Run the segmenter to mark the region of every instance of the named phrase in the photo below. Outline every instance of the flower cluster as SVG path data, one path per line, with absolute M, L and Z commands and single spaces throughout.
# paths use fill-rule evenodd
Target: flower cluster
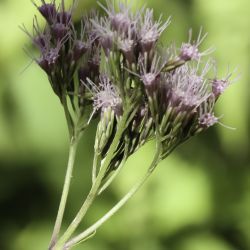
M 87 77 L 95 80 L 99 78 L 99 72 L 100 56 L 99 45 L 95 43 L 92 30 L 92 26 L 90 20 L 92 13 L 87 17 L 83 18 L 79 24 L 74 24 L 73 19 L 73 12 L 76 4 L 75 1 L 70 9 L 66 11 L 64 0 L 57 7 L 54 0 L 49 3 L 42 0 L 41 6 L 34 3 L 40 13 L 44 18 L 46 22 L 45 26 L 41 27 L 36 16 L 33 21 L 33 31 L 31 34 L 23 25 L 21 28 L 31 39 L 34 45 L 41 54 L 37 57 L 32 56 L 32 59 L 44 70 L 47 75 L 53 90 L 60 100 L 64 107 L 69 127 L 71 131 L 71 135 L 74 135 L 77 131 L 72 131 L 78 126 L 78 133 L 86 127 L 86 121 L 89 115 L 89 108 L 87 108 L 92 102 L 91 97 L 89 98 L 81 81 L 86 81 Z
M 44 0 L 40 0 L 40 4 L 34 4 L 45 20 L 45 25 L 41 27 L 36 16 L 33 22 L 33 30 L 31 34 L 24 26 L 20 27 L 28 35 L 39 52 L 39 57 L 31 57 L 47 75 L 52 88 L 59 99 L 64 109 L 71 139 L 70 143 L 69 158 L 62 195 L 49 249 L 54 250 L 70 249 L 75 245 L 90 238 L 102 224 L 127 202 L 151 174 L 159 162 L 166 157 L 178 146 L 193 136 L 220 122 L 218 117 L 214 115 L 214 107 L 218 99 L 232 82 L 230 73 L 221 79 L 215 74 L 211 77 L 210 70 L 215 66 L 210 59 L 204 58 L 211 53 L 212 49 L 201 51 L 200 46 L 207 35 L 200 30 L 197 39 L 193 40 L 191 30 L 188 41 L 181 44 L 180 48 L 159 46 L 158 42 L 162 34 L 170 24 L 170 18 L 164 22 L 162 16 L 155 20 L 153 9 L 143 8 L 134 12 L 129 4 L 107 0 L 106 6 L 99 4 L 105 15 L 101 15 L 93 11 L 84 16 L 78 21 L 73 18 L 76 5 L 76 0 L 70 9 L 66 10 L 64 0 L 58 5 L 52 0 L 48 3 Z M 76 237 L 71 238 L 77 228 L 96 197 L 108 187 L 119 172 L 128 158 L 148 141 L 153 139 L 156 143 L 156 150 L 154 158 L 142 180 L 131 189 L 113 208 L 94 224 Z M 96 131 L 92 172 L 92 185 L 89 193 L 76 216 L 65 232 L 59 237 L 68 195 L 77 147 L 83 131 L 94 119 L 98 120 Z
M 213 50 L 200 51 L 200 46 L 207 34 L 202 35 L 202 29 L 196 40 L 192 41 L 192 33 L 190 32 L 188 41 L 182 44 L 179 49 L 163 48 L 159 49 L 158 42 L 161 35 L 170 24 L 170 18 L 164 22 L 161 17 L 155 21 L 153 10 L 143 8 L 135 12 L 126 4 L 120 3 L 116 6 L 111 2 L 107 2 L 107 6 L 100 5 L 106 14 L 102 17 L 97 13 L 92 13 L 84 17 L 77 23 L 73 22 L 74 3 L 70 10 L 65 10 L 64 1 L 57 8 L 54 0 L 47 4 L 43 1 L 37 8 L 46 21 L 45 28 L 41 28 L 36 17 L 33 24 L 33 35 L 24 29 L 40 52 L 40 57 L 34 59 L 37 63 L 46 73 L 53 89 L 63 104 L 72 105 L 68 110 L 68 117 L 75 129 L 79 124 L 79 120 L 84 120 L 83 127 L 89 124 L 92 119 L 99 117 L 100 121 L 97 130 L 95 148 L 96 153 L 101 159 L 105 158 L 122 122 L 123 128 L 118 145 L 116 148 L 105 177 L 106 178 L 119 167 L 122 160 L 126 159 L 147 141 L 155 138 L 162 145 L 161 159 L 165 158 L 174 148 L 191 137 L 217 123 L 218 119 L 214 114 L 214 105 L 219 97 L 229 85 L 230 74 L 223 79 L 207 77 L 213 64 L 209 61 L 204 62 L 203 58 Z M 77 114 L 77 119 L 73 117 L 72 112 Z M 80 119 L 86 114 L 87 119 Z

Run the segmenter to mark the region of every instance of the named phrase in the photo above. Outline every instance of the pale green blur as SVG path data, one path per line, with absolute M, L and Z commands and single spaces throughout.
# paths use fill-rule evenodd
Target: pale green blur
M 202 47 L 205 49 L 211 45 L 217 48 L 213 56 L 218 62 L 219 76 L 227 74 L 228 64 L 231 71 L 237 66 L 240 79 L 228 89 L 217 104 L 216 115 L 224 114 L 220 121 L 224 124 L 237 129 L 230 130 L 218 125 L 198 137 L 191 140 L 179 148 L 167 159 L 162 162 L 151 179 L 137 195 L 116 215 L 99 230 L 94 238 L 74 249 L 106 250 L 243 250 L 250 249 L 250 188 L 248 134 L 249 94 L 249 0 L 177 0 L 140 0 L 135 3 L 141 7 L 144 3 L 154 8 L 157 17 L 161 12 L 165 18 L 172 15 L 172 23 L 166 31 L 161 44 L 169 44 L 174 40 L 178 45 L 187 38 L 189 28 L 193 27 L 196 33 L 202 25 L 209 34 Z M 30 41 L 18 27 L 23 23 L 31 30 L 33 15 L 38 13 L 30 1 L 22 0 L 0 0 L 0 210 L 0 250 L 42 250 L 47 249 L 59 200 L 67 160 L 68 140 L 67 130 L 63 112 L 58 99 L 53 93 L 44 73 L 34 63 L 24 70 L 31 61 L 22 49 L 26 43 L 30 48 Z M 109 193 L 99 200 L 89 213 L 81 228 L 85 228 L 107 211 L 129 189 L 150 163 L 154 152 L 154 142 L 147 145 L 130 159 L 119 177 L 112 186 Z M 90 174 L 95 124 L 88 129 L 78 152 L 77 161 L 64 227 L 67 226 L 80 206 L 89 188 L 90 182 Z M 79 0 L 77 16 L 96 6 L 95 0 Z

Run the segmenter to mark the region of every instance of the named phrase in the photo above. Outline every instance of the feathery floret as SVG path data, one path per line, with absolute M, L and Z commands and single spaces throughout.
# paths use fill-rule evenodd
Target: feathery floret
M 211 53 L 215 49 L 211 48 L 210 48 L 205 51 L 201 52 L 199 51 L 199 47 L 204 40 L 207 36 L 207 34 L 206 32 L 203 36 L 202 33 L 202 28 L 201 28 L 197 39 L 196 41 L 192 41 L 192 30 L 189 31 L 189 36 L 188 43 L 183 43 L 180 49 L 180 53 L 179 56 L 181 60 L 185 61 L 194 60 L 198 61 L 202 56 L 205 56 Z
M 170 22 L 170 17 L 166 22 L 162 23 L 162 19 L 161 15 L 160 18 L 155 23 L 154 19 L 153 10 L 151 9 L 146 9 L 146 12 L 144 16 L 143 20 L 139 21 L 141 22 L 140 35 L 140 44 L 143 52 L 150 52 L 151 50 L 155 45 L 160 36 L 167 27 L 169 26 Z
M 205 77 L 211 67 L 208 61 L 200 74 L 198 73 L 199 69 L 199 64 L 195 67 L 186 64 L 178 68 L 174 72 L 166 73 L 166 86 L 168 90 L 167 96 L 169 104 L 174 106 L 178 105 L 184 110 L 192 110 L 198 107 L 202 103 L 211 95 L 210 90 L 207 79 Z
M 107 75 L 101 75 L 99 79 L 99 84 L 97 85 L 94 83 L 89 79 L 87 79 L 88 83 L 90 86 L 90 88 L 88 87 L 93 94 L 93 106 L 95 111 L 100 110 L 104 112 L 106 108 L 110 108 L 115 111 L 115 113 L 119 116 L 121 115 L 122 107 L 122 100 L 119 95 L 118 92 L 117 88 L 113 85 Z

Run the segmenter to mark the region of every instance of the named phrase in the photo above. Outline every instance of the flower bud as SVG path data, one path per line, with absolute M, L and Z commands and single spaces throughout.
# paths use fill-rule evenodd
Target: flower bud
M 169 18 L 163 25 L 160 17 L 158 21 L 154 22 L 153 10 L 147 9 L 146 8 L 146 12 L 143 18 L 141 18 L 142 25 L 140 33 L 140 45 L 143 53 L 144 52 L 150 52 L 156 44 L 160 36 L 165 29 L 166 29 L 170 22 Z
M 205 113 L 200 116 L 198 121 L 200 128 L 206 129 L 212 126 L 218 122 L 218 118 L 213 115 L 215 114 L 211 113 Z
M 100 155 L 102 154 L 112 134 L 114 127 L 115 113 L 109 106 L 102 111 L 100 120 L 98 124 L 97 129 L 96 135 L 94 149 L 95 147 L 95 152 L 99 154 Z
M 46 4 L 46 3 L 41 6 L 39 7 L 38 8 L 39 11 L 49 24 L 52 24 L 55 17 L 57 13 L 57 11 L 54 3 Z
M 76 40 L 76 41 L 73 48 L 73 57 L 74 61 L 78 61 L 88 50 L 89 49 L 89 45 L 79 40 Z
M 218 98 L 225 90 L 229 85 L 229 81 L 227 79 L 223 79 L 219 80 L 220 79 L 216 79 L 212 80 L 212 91 L 216 98 Z
M 59 22 L 65 25 L 65 26 L 69 26 L 69 22 L 70 23 L 72 19 L 72 14 L 70 12 L 64 11 L 60 11 L 62 12 L 57 13 L 57 22 Z
M 159 75 L 152 73 L 148 73 L 144 75 L 141 78 L 144 84 L 145 88 L 147 91 L 149 95 L 153 94 L 157 89 L 159 85 L 160 79 L 160 75 Z
M 54 36 L 56 40 L 60 41 L 61 40 L 67 35 L 68 31 L 68 27 L 66 26 L 62 23 L 57 23 L 53 25 L 52 25 L 51 29 L 52 29 L 53 36 Z
M 36 45 L 40 50 L 44 50 L 46 48 L 48 41 L 47 37 L 45 35 L 42 34 L 38 35 L 39 36 L 33 38 L 33 42 L 35 46 Z
M 113 46 L 113 34 L 111 33 L 109 34 L 107 34 L 101 37 L 100 37 L 99 41 L 100 39 L 100 43 L 102 47 L 104 50 L 106 56 L 108 56 Z
M 89 67 L 85 66 L 86 67 L 80 67 L 80 68 L 78 72 L 79 81 L 82 82 L 84 82 L 85 83 L 87 79 L 87 77 L 88 79 L 90 75 L 90 71 Z
M 116 13 L 115 15 L 111 17 L 111 26 L 115 31 L 123 33 L 127 33 L 129 29 L 131 26 L 131 21 L 127 14 L 121 13 Z
M 142 52 L 150 52 L 154 46 L 158 38 L 158 34 L 157 34 L 152 30 L 150 31 L 149 31 L 145 34 L 144 35 L 140 41 L 141 49 L 142 47 Z
M 47 60 L 49 65 L 54 65 L 59 57 L 59 53 L 58 48 L 51 48 L 45 55 L 46 60 Z
M 49 75 L 51 74 L 51 65 L 49 65 L 47 60 L 46 59 L 42 57 L 43 58 L 41 58 L 37 60 L 37 64 Z
M 196 41 L 192 41 L 192 30 L 189 31 L 189 38 L 187 43 L 183 43 L 180 49 L 180 52 L 179 59 L 185 61 L 194 60 L 198 61 L 202 56 L 205 56 L 211 53 L 215 49 L 211 48 L 210 48 L 204 51 L 200 52 L 198 48 L 200 48 L 199 47 L 206 37 L 207 35 L 207 33 L 206 32 L 203 36 L 202 33 L 202 27 L 199 32 L 198 37 Z
M 107 108 L 111 108 L 114 112 L 117 117 L 121 116 L 123 112 L 122 104 L 122 100 L 120 96 L 119 95 L 118 90 L 111 82 L 107 75 L 101 75 L 99 79 L 100 80 L 98 86 L 98 87 L 89 79 L 87 79 L 87 80 L 93 91 L 94 110 L 101 110 L 101 112 L 104 112 Z
M 198 49 L 196 45 L 192 45 L 188 43 L 184 43 L 181 48 L 180 55 L 179 54 L 180 59 L 185 61 L 194 60 L 198 60 L 200 58 L 200 54 Z
M 124 56 L 130 65 L 131 64 L 134 62 L 135 62 L 135 56 L 134 51 L 135 45 L 133 40 L 128 39 L 124 39 L 119 41 L 119 45 L 118 45 L 120 50 L 122 51 Z

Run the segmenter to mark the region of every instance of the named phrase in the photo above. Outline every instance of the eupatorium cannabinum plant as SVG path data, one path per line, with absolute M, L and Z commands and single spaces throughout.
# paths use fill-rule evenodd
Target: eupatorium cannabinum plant
M 199 47 L 207 35 L 200 30 L 197 39 L 193 39 L 191 30 L 187 42 L 182 43 L 181 48 L 159 46 L 158 42 L 162 34 L 170 24 L 170 18 L 164 22 L 161 17 L 155 21 L 152 9 L 143 8 L 134 12 L 129 5 L 120 3 L 107 2 L 106 6 L 99 4 L 104 11 L 104 16 L 93 11 L 84 16 L 78 24 L 73 23 L 74 9 L 78 7 L 74 1 L 72 8 L 65 10 L 64 0 L 57 6 L 54 0 L 48 3 L 42 0 L 35 5 L 46 22 L 45 27 L 39 23 L 36 16 L 33 22 L 33 31 L 29 32 L 24 26 L 22 27 L 40 53 L 39 57 L 31 57 L 47 75 L 53 91 L 58 97 L 64 109 L 70 137 L 69 159 L 59 208 L 49 248 L 51 250 L 69 249 L 93 235 L 99 227 L 123 206 L 137 191 L 154 171 L 160 161 L 167 157 L 175 148 L 190 138 L 204 131 L 219 122 L 219 118 L 214 114 L 214 105 L 221 95 L 230 84 L 231 73 L 220 79 L 215 72 L 212 78 L 208 76 L 210 71 L 215 67 L 213 61 L 204 59 L 213 49 L 200 51 Z M 97 196 L 107 189 L 122 168 L 129 157 L 148 141 L 155 139 L 155 155 L 145 174 L 132 188 L 109 212 L 80 234 L 74 235 L 75 231 L 78 227 Z M 96 130 L 92 171 L 92 186 L 87 197 L 70 225 L 64 233 L 60 232 L 71 180 L 77 147 L 85 128 L 94 120 L 98 120 L 98 125 Z

